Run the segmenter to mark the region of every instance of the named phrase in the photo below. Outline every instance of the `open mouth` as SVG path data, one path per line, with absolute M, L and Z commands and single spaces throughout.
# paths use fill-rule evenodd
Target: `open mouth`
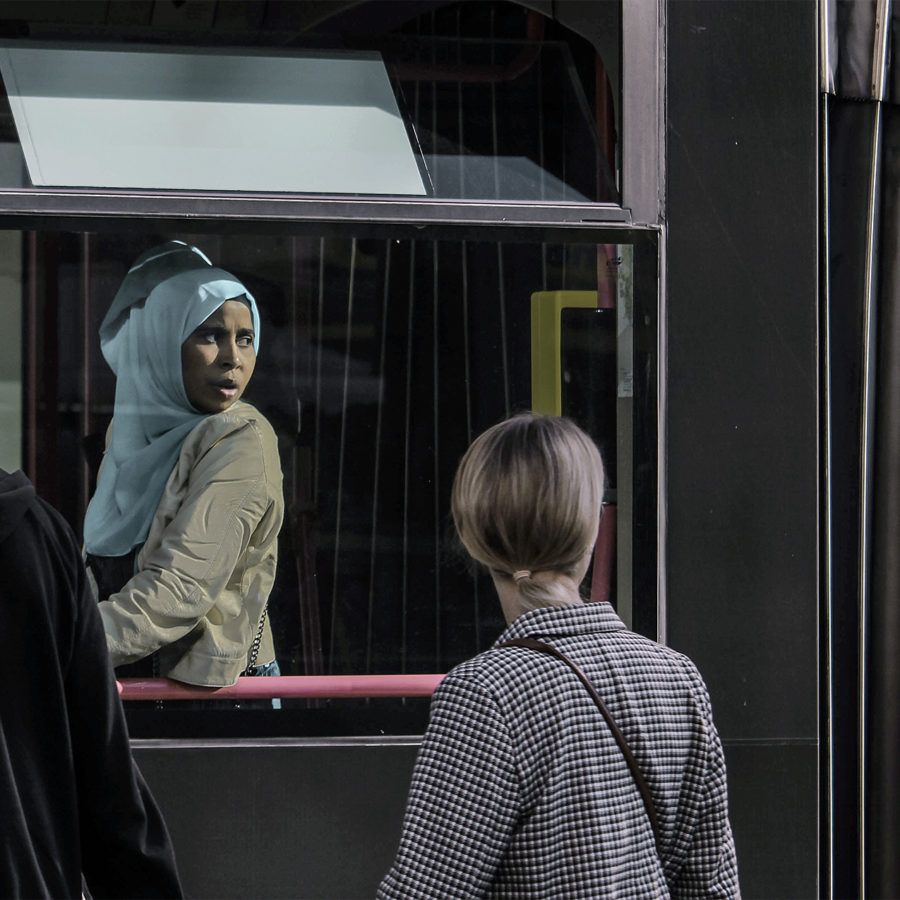
M 223 399 L 233 399 L 237 397 L 238 393 L 238 387 L 234 382 L 228 381 L 223 381 L 212 384 L 213 391 Z

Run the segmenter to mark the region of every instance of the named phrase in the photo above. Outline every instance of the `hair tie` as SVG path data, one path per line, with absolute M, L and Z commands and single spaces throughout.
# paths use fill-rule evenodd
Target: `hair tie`
M 530 570 L 527 569 L 518 570 L 513 572 L 511 576 L 516 583 L 517 584 L 526 579 L 531 578 L 532 574 Z

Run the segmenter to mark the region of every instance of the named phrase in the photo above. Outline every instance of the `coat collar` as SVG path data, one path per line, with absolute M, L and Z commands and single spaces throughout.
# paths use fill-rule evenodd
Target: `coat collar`
M 495 643 L 495 646 L 506 641 L 526 637 L 561 636 L 621 630 L 627 629 L 608 602 L 591 602 L 583 605 L 563 608 L 548 607 L 529 611 L 521 615 L 503 631 Z

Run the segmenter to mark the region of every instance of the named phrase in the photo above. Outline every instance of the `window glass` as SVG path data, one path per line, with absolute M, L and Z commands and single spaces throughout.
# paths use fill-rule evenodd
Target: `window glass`
M 130 267 L 143 252 L 168 240 L 186 241 L 241 281 L 254 297 L 260 314 L 260 351 L 245 398 L 265 416 L 275 431 L 284 481 L 285 514 L 268 614 L 282 674 L 439 673 L 490 645 L 504 626 L 489 578 L 467 565 L 451 538 L 449 495 L 454 469 L 471 439 L 490 425 L 519 410 L 542 406 L 540 380 L 557 378 L 560 411 L 578 420 L 602 446 L 609 471 L 609 502 L 627 510 L 608 536 L 615 556 L 584 585 L 612 601 L 640 629 L 655 621 L 655 335 L 656 256 L 651 237 L 637 234 L 621 245 L 597 245 L 586 233 L 515 235 L 495 230 L 411 240 L 408 233 L 384 229 L 357 234 L 96 233 L 4 232 L 7 266 L 0 284 L 0 299 L 12 320 L 24 315 L 25 353 L 37 363 L 26 367 L 24 406 L 4 408 L 10 435 L 23 435 L 24 467 L 43 496 L 61 510 L 80 536 L 115 403 L 116 381 L 100 350 L 98 328 Z M 536 310 L 545 296 L 556 298 L 556 337 L 547 332 Z M 539 360 L 538 343 L 556 340 L 555 364 Z M 617 324 L 616 305 L 635 311 L 634 329 Z M 622 572 L 622 560 L 645 573 L 645 584 Z M 285 701 L 285 709 L 308 706 L 307 701 Z
M 14 471 L 22 466 L 21 448 L 22 444 L 22 344 L 18 337 L 22 329 L 22 235 L 16 232 L 0 232 L 0 315 L 6 326 L 7 332 L 12 338 L 0 360 L 0 467 L 8 471 Z
M 396 2 L 314 4 L 196 3 L 179 4 L 0 4 L 0 27 L 17 37 L 2 52 L 3 95 L 0 99 L 0 188 L 231 191 L 295 194 L 367 194 L 450 199 L 615 202 L 619 201 L 619 3 L 592 3 L 588 40 L 557 20 L 512 2 L 415 4 Z

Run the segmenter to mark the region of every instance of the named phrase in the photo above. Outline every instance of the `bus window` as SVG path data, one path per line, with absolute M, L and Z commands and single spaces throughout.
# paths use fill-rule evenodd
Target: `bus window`
M 122 6 L 88 8 L 85 4 L 16 4 L 0 20 L 17 39 L 0 47 L 0 191 L 80 189 L 370 195 L 439 199 L 544 201 L 617 204 L 620 200 L 620 2 L 593 3 L 589 17 L 575 5 L 550 18 L 515 2 L 419 4 L 376 2 L 343 5 L 276 4 L 262 17 L 256 3 L 187 4 L 181 16 L 163 3 L 124 15 Z M 587 28 L 591 42 L 575 32 Z
M 100 351 L 98 329 L 129 266 L 147 249 L 172 239 L 191 244 L 245 285 L 259 309 L 261 340 L 255 372 L 243 398 L 263 414 L 275 430 L 284 481 L 285 517 L 279 540 L 278 568 L 268 613 L 282 674 L 439 673 L 488 646 L 503 627 L 488 577 L 465 566 L 450 536 L 449 491 L 456 464 L 472 438 L 497 420 L 533 406 L 533 294 L 562 287 L 597 297 L 597 262 L 606 252 L 582 233 L 549 241 L 492 239 L 483 231 L 467 240 L 456 233 L 415 240 L 386 228 L 377 236 L 213 234 L 5 233 L 21 241 L 21 301 L 27 338 L 22 430 L 25 468 L 40 491 L 80 533 L 115 401 L 115 379 Z M 562 411 L 593 431 L 611 466 L 610 499 L 633 510 L 644 532 L 621 517 L 616 540 L 634 567 L 655 569 L 655 421 L 648 411 L 655 409 L 655 245 L 643 234 L 626 251 L 629 304 L 642 312 L 624 343 L 604 322 L 615 310 L 595 310 L 587 324 L 563 324 L 559 376 L 565 382 Z M 634 626 L 653 632 L 656 589 L 620 575 L 606 597 L 634 615 Z M 617 388 L 616 361 L 633 358 L 633 406 Z M 308 701 L 285 701 L 285 712 L 309 708 Z

